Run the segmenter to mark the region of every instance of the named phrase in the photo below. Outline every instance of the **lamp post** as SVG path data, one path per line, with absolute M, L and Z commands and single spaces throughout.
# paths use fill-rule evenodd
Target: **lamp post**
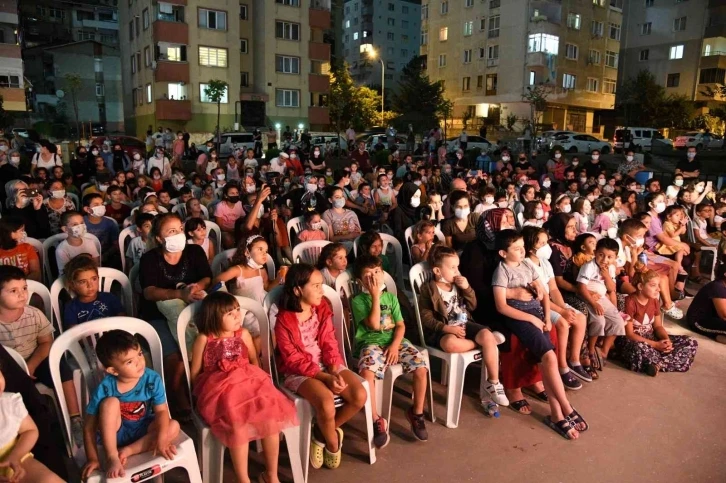
M 385 88 L 385 65 L 382 59 L 378 54 L 372 44 L 362 44 L 360 47 L 360 53 L 366 52 L 370 59 L 376 59 L 380 62 L 382 71 L 381 74 L 381 125 L 383 125 L 384 119 L 384 114 L 385 106 L 384 102 Z

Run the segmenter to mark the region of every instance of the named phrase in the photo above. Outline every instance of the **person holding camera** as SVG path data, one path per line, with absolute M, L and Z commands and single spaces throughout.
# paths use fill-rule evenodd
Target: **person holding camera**
M 50 224 L 46 207 L 43 204 L 43 196 L 38 190 L 30 189 L 26 183 L 20 180 L 13 180 L 6 183 L 5 188 L 7 196 L 6 202 L 7 212 L 9 215 L 13 215 L 22 219 L 24 223 L 26 233 L 28 237 L 39 239 L 43 239 L 50 236 Z

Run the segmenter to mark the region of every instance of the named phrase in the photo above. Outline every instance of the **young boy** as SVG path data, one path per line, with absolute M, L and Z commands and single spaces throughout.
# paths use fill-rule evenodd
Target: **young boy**
M 106 212 L 106 208 L 103 202 L 103 197 L 99 194 L 91 193 L 83 197 L 83 207 L 85 214 L 84 218 L 88 232 L 96 236 L 101 243 L 103 266 L 115 266 L 109 261 L 116 260 L 119 262 L 115 265 L 120 265 L 120 259 L 118 259 L 118 245 L 119 229 L 118 224 L 111 219 L 105 217 Z
M 108 188 L 106 193 L 107 197 L 110 201 L 106 206 L 106 211 L 105 215 L 114 219 L 120 227 L 124 221 L 129 215 L 132 209 L 129 206 L 122 203 L 123 197 L 123 191 L 119 186 L 113 185 Z
M 135 219 L 136 232 L 137 236 L 131 240 L 127 248 L 125 255 L 127 259 L 127 265 L 129 268 L 139 263 L 142 256 L 147 250 L 147 245 L 148 237 L 152 227 L 154 215 L 150 213 L 137 212 Z
M 63 274 L 64 266 L 73 258 L 80 254 L 89 254 L 97 263 L 101 260 L 95 243 L 90 238 L 86 238 L 87 228 L 83 216 L 78 211 L 68 211 L 61 216 L 61 230 L 69 236 L 57 246 L 55 253 L 59 276 Z
M 546 293 L 537 273 L 532 266 L 522 263 L 526 256 L 523 236 L 510 228 L 496 233 L 495 248 L 502 260 L 494 272 L 492 281 L 495 306 L 498 313 L 502 316 L 505 325 L 519 340 L 539 364 L 551 411 L 544 421 L 549 427 L 566 439 L 578 439 L 579 433 L 588 430 L 588 424 L 570 404 L 567 398 L 558 367 L 558 363 L 550 333 L 552 328 L 549 297 L 543 297 L 541 301 L 535 296 L 532 301 L 526 302 L 507 298 L 507 289 L 524 288 L 538 294 Z M 509 402 L 514 408 L 527 406 L 526 400 Z
M 323 227 L 321 215 L 315 211 L 308 210 L 304 212 L 305 228 L 297 236 L 299 242 L 318 240 L 326 240 L 327 238 L 322 228 Z
M 604 337 L 603 345 L 601 351 L 603 359 L 607 358 L 609 352 L 617 336 L 625 335 L 625 323 L 617 308 L 615 276 L 615 264 L 619 249 L 618 241 L 608 238 L 602 238 L 597 242 L 594 259 L 582 265 L 577 278 L 578 295 L 586 302 L 589 316 L 588 329 L 588 352 L 591 360 L 599 360 L 596 345 L 599 337 Z M 602 361 L 600 361 L 599 367 L 602 368 Z
M 427 382 L 427 369 L 425 360 L 415 346 L 404 338 L 405 327 L 397 297 L 389 292 L 384 292 L 384 272 L 380 258 L 368 255 L 362 255 L 356 260 L 355 275 L 362 285 L 364 292 L 354 297 L 350 303 L 356 330 L 355 338 L 356 344 L 354 355 L 359 358 L 359 373 L 369 382 L 374 424 L 374 444 L 379 448 L 385 447 L 390 439 L 388 422 L 377 413 L 375 406 L 375 379 L 383 379 L 387 366 L 401 363 L 404 373 L 413 373 L 413 406 L 407 410 L 406 417 L 416 438 L 421 441 L 427 441 L 428 437 L 423 414 Z
M 121 302 L 117 296 L 111 293 L 99 291 L 99 283 L 98 266 L 91 257 L 82 253 L 66 263 L 64 276 L 66 286 L 77 296 L 69 301 L 64 307 L 63 325 L 65 329 L 72 327 L 80 323 L 108 317 L 125 315 Z
M 125 477 L 124 467 L 129 456 L 152 450 L 170 460 L 177 453 L 172 441 L 178 436 L 180 429 L 176 421 L 170 419 L 163 382 L 159 374 L 147 368 L 141 346 L 135 336 L 123 330 L 112 330 L 105 333 L 97 342 L 96 351 L 99 360 L 106 369 L 107 374 L 96 389 L 89 402 L 84 428 L 84 439 L 87 461 L 82 471 L 82 479 L 86 479 L 100 466 L 99 457 L 96 446 L 98 433 L 106 455 L 105 469 L 107 478 Z
M 496 188 L 489 186 L 485 185 L 479 188 L 479 193 L 480 203 L 475 206 L 474 213 L 482 213 L 491 209 L 496 208 L 495 202 Z

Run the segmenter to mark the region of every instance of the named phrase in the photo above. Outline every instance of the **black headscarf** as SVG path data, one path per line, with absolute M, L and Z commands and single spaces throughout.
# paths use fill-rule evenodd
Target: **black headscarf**
M 402 186 L 397 195 L 397 205 L 406 216 L 410 218 L 415 219 L 417 208 L 411 207 L 411 200 L 416 192 L 420 191 L 419 187 L 412 182 L 405 182 Z
M 490 250 L 494 250 L 495 234 L 502 229 L 501 228 L 502 222 L 507 212 L 512 213 L 510 209 L 506 208 L 494 208 L 484 212 L 479 219 L 476 228 L 476 236 L 478 241 L 484 245 Z

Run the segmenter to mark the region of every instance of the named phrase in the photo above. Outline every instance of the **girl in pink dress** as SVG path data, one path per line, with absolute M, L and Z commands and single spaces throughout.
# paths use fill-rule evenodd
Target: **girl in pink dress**
M 241 309 L 235 297 L 227 292 L 216 292 L 209 295 L 203 300 L 199 315 L 195 320 L 199 333 L 192 348 L 191 379 L 198 413 L 211 428 L 212 432 L 229 450 L 238 482 L 249 482 L 248 469 L 248 447 L 250 441 L 261 439 L 265 458 L 266 472 L 258 477 L 260 482 L 278 483 L 278 474 L 279 433 L 286 428 L 298 424 L 294 404 L 273 386 L 270 376 L 260 368 L 250 333 L 242 327 Z

